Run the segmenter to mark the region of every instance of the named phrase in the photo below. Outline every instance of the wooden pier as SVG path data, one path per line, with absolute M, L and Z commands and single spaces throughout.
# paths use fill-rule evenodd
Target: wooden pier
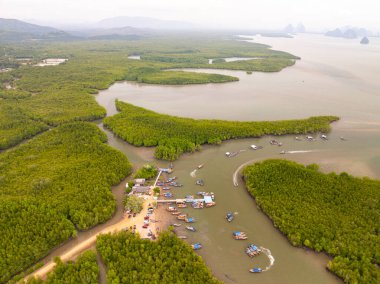
M 161 200 L 157 200 L 157 203 L 185 203 L 200 202 L 204 202 L 204 199 L 170 199 L 166 200 L 162 199 Z

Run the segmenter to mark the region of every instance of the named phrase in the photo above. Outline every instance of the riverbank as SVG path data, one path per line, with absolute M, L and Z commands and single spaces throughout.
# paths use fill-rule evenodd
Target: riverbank
M 101 230 L 95 233 L 93 233 L 88 237 L 83 240 L 76 243 L 70 242 L 70 249 L 65 249 L 65 252 L 59 255 L 62 261 L 66 261 L 74 259 L 81 253 L 94 245 L 96 241 L 97 236 L 104 234 L 112 233 L 117 232 L 123 230 L 128 230 L 136 225 L 136 231 L 139 232 L 142 237 L 145 237 L 147 231 L 142 228 L 143 223 L 148 207 L 150 207 L 154 200 L 152 196 L 143 201 L 143 208 L 141 212 L 134 217 L 128 218 L 128 214 L 123 214 L 123 215 L 120 221 Z M 54 269 L 55 265 L 54 261 L 50 260 L 42 267 L 24 278 L 25 280 L 31 277 L 36 277 L 44 279 L 49 272 Z

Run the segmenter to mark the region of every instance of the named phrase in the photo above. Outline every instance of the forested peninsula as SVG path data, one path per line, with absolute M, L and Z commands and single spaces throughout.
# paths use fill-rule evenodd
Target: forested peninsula
M 178 159 L 181 154 L 187 152 L 193 152 L 200 149 L 200 146 L 204 144 L 219 144 L 225 140 L 236 138 L 259 137 L 265 135 L 303 134 L 317 132 L 328 132 L 330 129 L 330 123 L 339 119 L 334 116 L 327 116 L 313 117 L 306 119 L 275 121 L 267 121 L 247 122 L 218 120 L 194 119 L 171 116 L 158 113 L 120 101 L 116 101 L 117 109 L 121 112 L 113 116 L 104 119 L 104 125 L 124 140 L 133 145 L 138 146 L 157 146 L 155 152 L 155 158 L 173 161 Z
M 356 178 L 345 173 L 338 174 L 332 173 L 328 174 L 320 173 L 316 164 L 305 166 L 290 161 L 282 160 L 267 160 L 244 168 L 244 177 L 249 193 L 253 196 L 260 207 L 271 219 L 276 227 L 285 234 L 291 243 L 296 246 L 304 246 L 319 252 L 323 251 L 334 257 L 326 267 L 340 277 L 347 283 L 379 283 L 380 279 L 379 265 L 380 261 L 380 217 L 379 213 L 380 195 L 380 181 L 367 178 Z

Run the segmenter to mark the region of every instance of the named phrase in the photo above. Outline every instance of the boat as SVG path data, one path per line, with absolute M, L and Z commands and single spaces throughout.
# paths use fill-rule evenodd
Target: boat
M 192 195 L 188 195 L 184 198 L 187 199 L 194 199 L 194 196 Z
M 173 194 L 169 192 L 165 193 L 164 192 L 164 197 L 168 198 L 173 197 Z
M 269 143 L 272 145 L 278 145 L 279 143 L 277 140 L 273 139 L 272 141 L 271 139 Z
M 340 140 L 345 141 L 347 141 L 347 139 L 342 136 L 341 135 Z
M 181 226 L 181 224 L 179 223 L 173 223 L 172 226 L 177 227 Z
M 233 157 L 238 155 L 240 153 L 238 152 L 227 152 L 224 154 L 228 157 Z
M 177 219 L 180 220 L 185 220 L 187 216 L 185 215 L 187 214 L 181 214 L 177 216 Z
M 253 257 L 260 254 L 263 251 L 260 248 L 253 244 L 251 244 L 247 247 L 246 252 L 246 254 L 251 257 Z
M 233 231 L 233 237 L 237 240 L 246 240 L 248 238 L 244 232 L 239 231 L 235 231 L 234 233 Z
M 311 136 L 306 136 L 306 140 L 311 141 L 313 141 L 315 139 Z
M 283 150 L 279 153 L 281 154 L 285 154 L 288 153 L 284 150 Z
M 198 179 L 195 184 L 200 186 L 204 186 L 204 181 L 202 179 Z
M 323 134 L 319 137 L 323 140 L 328 140 L 328 137 L 325 135 Z
M 195 222 L 195 219 L 191 217 L 187 218 L 186 216 L 184 220 L 186 223 L 191 223 Z
M 167 209 L 167 211 L 172 212 L 178 211 L 177 210 L 175 207 L 171 206 L 170 205 Z
M 177 178 L 175 175 L 174 177 L 168 178 L 169 179 L 165 182 L 168 183 L 173 182 L 173 181 L 177 179 Z
M 166 190 L 170 190 L 170 187 L 164 187 L 161 189 Z
M 234 217 L 232 213 L 230 212 L 228 212 L 226 216 L 227 221 L 229 222 L 233 221 Z
M 216 202 L 208 202 L 208 204 L 207 202 L 205 206 L 208 207 L 212 207 L 216 205 Z
M 260 268 L 252 268 L 254 269 L 250 269 L 249 272 L 254 273 L 261 273 L 262 271 L 262 269 Z
M 251 147 L 250 148 L 254 150 L 258 150 L 263 148 L 263 146 L 258 146 L 253 144 L 249 146 Z
M 195 209 L 202 209 L 204 208 L 204 204 L 203 201 L 197 201 L 192 203 L 192 207 Z
M 202 248 L 202 245 L 199 243 L 194 243 L 196 244 L 192 244 L 191 246 L 193 250 L 198 250 Z
M 188 206 L 184 203 L 177 203 L 177 207 L 180 208 L 185 208 Z
M 170 214 L 174 215 L 178 215 L 182 213 L 178 211 L 177 212 L 173 212 Z
M 178 236 L 178 238 L 183 239 L 187 239 L 187 236 Z
M 297 136 L 296 135 L 295 140 L 300 141 L 301 141 L 301 138 Z
M 186 229 L 190 231 L 195 232 L 196 230 L 194 227 L 190 226 L 186 226 Z
M 196 167 L 199 169 L 203 168 L 204 164 L 201 164 Z

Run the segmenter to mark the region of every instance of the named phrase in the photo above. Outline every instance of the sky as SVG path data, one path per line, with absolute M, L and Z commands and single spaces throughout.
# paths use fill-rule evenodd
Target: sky
M 281 29 L 289 23 L 295 25 L 302 22 L 308 30 L 320 31 L 347 25 L 366 28 L 376 31 L 380 31 L 380 0 L 332 0 L 326 1 L 318 0 L 192 0 L 0 0 L 0 18 L 14 18 L 22 20 L 35 20 L 47 23 L 61 23 L 74 24 L 95 22 L 105 18 L 120 16 L 136 16 L 151 17 L 168 20 L 179 20 L 193 23 L 199 26 L 211 28 L 238 28 L 261 29 Z

